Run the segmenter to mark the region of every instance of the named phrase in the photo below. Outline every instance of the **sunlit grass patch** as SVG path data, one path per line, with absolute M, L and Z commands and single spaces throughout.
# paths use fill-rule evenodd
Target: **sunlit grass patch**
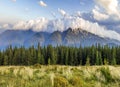
M 41 65 L 37 65 L 37 67 L 33 66 L 1 66 L 0 69 L 0 87 L 120 87 L 120 68 L 118 65 L 117 67 L 111 66 L 65 66 L 53 65 L 45 66 Z

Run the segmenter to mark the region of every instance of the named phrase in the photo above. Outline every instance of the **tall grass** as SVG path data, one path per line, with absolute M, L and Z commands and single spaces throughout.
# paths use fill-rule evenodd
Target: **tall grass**
M 114 67 L 116 66 L 75 66 L 66 66 L 52 65 L 54 66 L 49 65 L 49 66 L 36 65 L 34 66 L 1 66 L 0 69 L 0 87 L 120 87 L 120 66 Z

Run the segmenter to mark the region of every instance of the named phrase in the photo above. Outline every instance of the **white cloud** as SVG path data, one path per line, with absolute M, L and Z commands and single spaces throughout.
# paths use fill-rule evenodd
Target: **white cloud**
M 96 5 L 95 4 L 95 9 L 99 11 L 101 9 Z
M 27 30 L 32 29 L 34 31 L 38 31 L 36 32 L 41 31 L 52 32 L 57 30 L 62 31 L 67 30 L 70 26 L 73 29 L 77 29 L 79 28 L 83 30 L 85 30 L 101 37 L 109 38 L 113 39 L 118 40 L 120 41 L 120 34 L 112 30 L 109 30 L 102 26 L 101 26 L 97 23 L 93 23 L 89 21 L 85 20 L 82 18 L 74 16 L 70 16 L 72 17 L 65 17 L 65 18 L 49 20 L 45 18 L 44 17 L 33 20 L 26 21 L 22 21 L 17 23 L 11 26 L 13 27 L 10 29 L 19 30 Z M 8 25 L 4 25 L 4 28 L 9 27 Z
M 78 17 L 82 16 L 80 11 L 77 11 L 75 14 L 75 16 L 79 16 Z
M 2 28 L 7 29 L 11 28 L 10 27 L 10 25 L 8 24 L 4 24 L 3 23 Z
M 67 13 L 62 9 L 58 8 L 58 11 L 62 16 L 66 16 Z
M 47 7 L 47 4 L 45 2 L 41 1 L 40 0 L 39 5 L 43 7 Z
M 101 7 L 105 9 L 106 13 L 108 13 L 110 15 L 116 15 L 119 19 L 120 17 L 120 12 L 118 0 L 95 0 Z
M 101 14 L 98 10 L 94 9 L 92 11 L 94 19 L 98 20 L 99 21 L 105 20 L 109 18 L 109 15 L 102 13 Z
M 46 25 L 48 21 L 46 18 L 42 17 L 43 18 L 39 18 L 34 20 L 25 21 L 21 21 L 17 23 L 14 25 L 13 24 L 13 29 L 14 29 L 17 30 L 15 29 L 20 30 L 26 30 L 33 29 L 33 31 L 42 31 L 43 28 L 43 31 L 46 27 Z

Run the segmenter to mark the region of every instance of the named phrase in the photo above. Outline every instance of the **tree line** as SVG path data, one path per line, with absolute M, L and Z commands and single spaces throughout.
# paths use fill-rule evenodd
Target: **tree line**
M 18 47 L 14 47 L 10 46 L 6 49 L 2 51 L 0 51 L 0 65 L 32 65 L 36 64 L 49 65 L 57 65 L 55 64 L 62 65 L 70 65 L 74 66 L 81 65 L 103 65 L 107 64 L 112 65 L 119 65 L 120 63 L 120 46 L 112 47 L 106 46 L 108 45 L 102 46 L 98 45 L 100 44 L 94 46 L 94 45 L 90 47 L 81 47 L 83 46 L 78 47 L 74 47 L 58 46 L 54 47 L 51 45 L 45 46 L 47 47 L 41 47 L 38 43 L 38 46 L 34 47 L 35 46 L 28 47 L 30 48 L 25 48 L 24 46 Z

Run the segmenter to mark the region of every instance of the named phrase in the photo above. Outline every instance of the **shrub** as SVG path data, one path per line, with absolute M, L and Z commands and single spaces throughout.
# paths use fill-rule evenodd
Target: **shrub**
M 58 76 L 54 78 L 54 87 L 68 87 L 68 83 L 69 84 L 67 79 L 63 77 Z
M 110 71 L 108 67 L 107 68 L 103 67 L 100 69 L 100 70 L 102 74 L 105 78 L 107 83 L 114 81 L 111 74 L 110 75 Z
M 78 77 L 76 76 L 70 79 L 70 84 L 71 84 L 75 87 L 83 87 L 83 81 Z
M 33 68 L 41 68 L 43 66 L 41 65 L 37 63 L 38 64 L 34 64 Z

